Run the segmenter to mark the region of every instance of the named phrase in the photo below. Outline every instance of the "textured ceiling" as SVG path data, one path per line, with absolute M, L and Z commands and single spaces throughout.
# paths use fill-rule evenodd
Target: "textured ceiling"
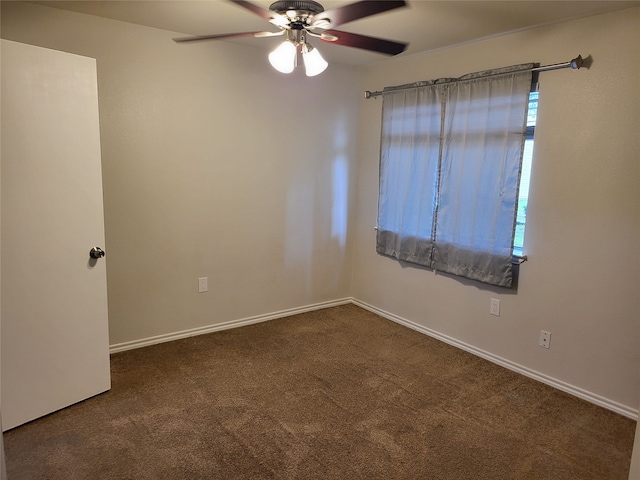
M 547 1 L 543 0 L 527 1 L 514 0 L 510 1 L 439 1 L 409 0 L 409 6 L 342 25 L 337 29 L 357 33 L 406 42 L 410 44 L 402 56 L 444 48 L 506 33 L 640 5 L 640 1 Z M 85 1 L 43 1 L 34 3 L 177 32 L 180 36 L 270 30 L 277 30 L 264 20 L 248 11 L 224 0 L 124 1 L 89 0 Z M 333 62 L 354 65 L 372 63 L 388 57 L 358 49 L 321 43 L 320 47 L 324 57 Z M 232 42 L 271 50 L 281 39 L 275 38 L 243 38 Z M 347 1 L 321 1 L 326 10 L 353 2 Z M 254 0 L 255 4 L 267 9 L 272 1 Z

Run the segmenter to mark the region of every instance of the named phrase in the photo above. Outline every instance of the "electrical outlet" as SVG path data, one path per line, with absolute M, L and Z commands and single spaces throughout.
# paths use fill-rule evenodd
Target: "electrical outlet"
M 551 333 L 547 331 L 542 330 L 540 331 L 539 342 L 539 346 L 545 348 L 549 349 L 550 347 L 550 341 Z
M 492 298 L 490 302 L 490 308 L 489 312 L 491 315 L 500 316 L 500 300 L 498 299 Z
M 200 277 L 202 278 L 198 278 L 198 293 L 204 293 L 208 292 L 208 277 Z

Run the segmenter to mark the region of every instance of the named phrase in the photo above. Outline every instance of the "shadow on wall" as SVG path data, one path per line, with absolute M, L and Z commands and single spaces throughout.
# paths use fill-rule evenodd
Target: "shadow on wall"
M 336 288 L 344 273 L 342 268 L 346 254 L 349 200 L 348 126 L 345 116 L 341 116 L 333 122 L 333 144 L 309 149 L 312 153 L 300 155 L 296 160 L 296 169 L 289 184 L 286 209 L 285 268 L 287 274 L 297 275 L 305 293 L 309 295 L 330 288 Z M 329 284 L 325 283 L 319 288 L 315 281 L 323 277 Z

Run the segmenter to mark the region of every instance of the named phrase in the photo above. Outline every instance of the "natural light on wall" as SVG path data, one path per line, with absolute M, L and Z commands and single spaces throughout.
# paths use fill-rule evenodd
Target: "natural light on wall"
M 331 237 L 339 241 L 341 247 L 345 247 L 347 235 L 349 175 L 347 150 L 349 139 L 348 135 L 349 129 L 346 118 L 342 115 L 335 117 L 334 124 L 334 147 L 335 151 L 332 167 L 332 201 L 331 224 Z
M 346 158 L 340 155 L 335 158 L 332 168 L 332 185 L 333 193 L 332 214 L 331 229 L 332 237 L 338 240 L 342 247 L 346 244 L 347 229 L 348 189 L 348 166 Z

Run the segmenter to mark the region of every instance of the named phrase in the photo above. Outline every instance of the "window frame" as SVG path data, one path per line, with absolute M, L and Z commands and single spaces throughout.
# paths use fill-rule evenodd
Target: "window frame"
M 537 93 L 538 95 L 535 100 L 536 108 L 536 116 L 533 125 L 526 125 L 525 141 L 532 141 L 531 154 L 531 160 L 529 166 L 529 170 L 526 177 L 530 177 L 531 171 L 533 167 L 533 161 L 535 149 L 535 130 L 537 123 L 537 112 L 539 103 L 539 89 L 538 72 L 533 72 L 527 115 L 528 116 L 529 107 L 531 104 L 531 93 Z M 525 253 L 525 243 L 524 243 L 526 228 L 526 211 L 524 215 L 522 244 L 516 247 L 515 242 L 516 237 L 514 229 L 514 243 L 512 247 L 513 259 L 513 264 L 520 264 L 524 262 L 528 259 Z M 520 190 L 522 186 L 522 173 L 518 185 L 518 204 L 516 210 L 517 213 L 520 209 Z M 517 229 L 518 223 L 516 214 L 516 222 L 513 228 Z M 527 203 L 528 201 L 528 192 L 527 190 Z

